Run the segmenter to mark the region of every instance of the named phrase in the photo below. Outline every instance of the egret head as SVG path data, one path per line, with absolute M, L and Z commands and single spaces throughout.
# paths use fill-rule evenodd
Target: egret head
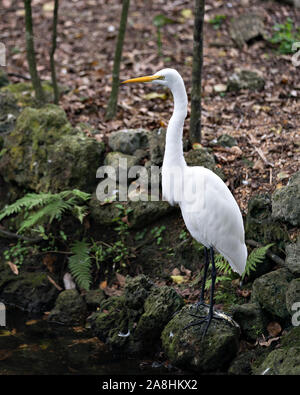
M 177 84 L 182 81 L 182 79 L 179 73 L 174 69 L 169 68 L 165 68 L 165 69 L 160 70 L 153 75 L 141 77 L 130 79 L 127 80 L 122 82 L 122 84 L 140 82 L 157 84 L 166 86 L 172 90 L 172 89 L 176 83 Z

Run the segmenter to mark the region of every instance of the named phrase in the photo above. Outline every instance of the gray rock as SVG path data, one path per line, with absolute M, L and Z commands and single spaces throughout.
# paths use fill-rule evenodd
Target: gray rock
M 190 306 L 184 306 L 181 310 L 166 326 L 163 331 L 161 336 L 163 348 L 171 363 L 183 369 L 192 370 L 198 373 L 203 372 L 214 372 L 218 369 L 221 369 L 229 363 L 237 354 L 239 343 L 239 330 L 226 321 L 213 319 L 205 337 L 202 340 L 202 335 L 203 325 L 199 326 L 193 326 L 184 330 L 185 326 L 197 319 L 189 316 Z M 200 306 L 199 316 L 207 315 L 207 311 Z
M 291 243 L 286 245 L 286 254 L 285 265 L 290 271 L 292 273 L 296 276 L 300 276 L 300 237 L 298 237 L 297 242 L 298 243 Z
M 199 148 L 201 149 L 195 149 L 188 151 L 190 152 L 185 153 L 185 159 L 188 166 L 201 166 L 205 167 L 214 172 L 223 180 L 225 180 L 225 177 L 223 173 L 216 165 L 215 159 L 214 159 L 213 155 L 210 154 L 207 149 L 203 148 Z
M 53 322 L 60 323 L 66 325 L 82 325 L 86 317 L 86 305 L 83 299 L 80 295 L 77 290 L 73 289 L 71 290 L 66 290 L 61 292 L 58 297 L 55 304 L 54 308 L 50 312 L 48 316 L 48 321 Z
M 166 130 L 162 128 L 161 128 L 153 130 L 149 133 L 148 138 L 149 142 L 150 158 L 152 164 L 161 166 L 160 165 L 162 164 L 164 155 L 165 147 Z
M 250 239 L 255 240 L 263 245 L 265 245 L 274 242 L 277 248 L 284 248 L 284 242 L 290 239 L 286 230 L 279 221 L 275 221 L 272 215 L 272 211 L 271 196 L 268 194 L 258 194 L 250 198 L 248 204 L 248 209 L 245 226 L 246 239 Z M 258 265 L 257 269 L 259 274 L 266 271 L 271 268 L 267 262 L 262 265 Z
M 145 342 L 150 342 L 158 339 L 164 327 L 169 321 L 175 313 L 179 311 L 184 306 L 184 300 L 173 288 L 166 286 L 161 287 L 152 287 L 149 295 L 145 301 L 144 306 L 144 311 L 137 324 L 135 332 L 135 336 Z
M 286 294 L 286 306 L 290 314 L 292 315 L 295 311 L 293 308 L 294 303 L 300 303 L 300 278 L 298 278 L 293 280 L 289 283 L 288 288 Z
M 287 185 L 278 190 L 273 193 L 272 198 L 272 214 L 273 218 L 289 223 L 294 226 L 300 226 L 300 170 L 291 177 Z
M 277 319 L 288 320 L 290 316 L 286 306 L 286 294 L 289 284 L 289 282 L 293 280 L 293 276 L 286 268 L 281 268 L 268 273 L 263 275 L 255 280 L 252 287 L 251 302 L 258 303 L 262 309 Z
M 148 145 L 148 139 L 147 135 L 149 132 L 144 129 L 124 129 L 119 131 L 113 132 L 110 134 L 108 143 L 110 148 L 114 151 L 118 151 L 124 154 L 131 155 L 138 149 L 145 149 Z
M 238 91 L 242 89 L 257 90 L 261 90 L 264 88 L 265 82 L 264 80 L 257 72 L 248 70 L 239 70 L 241 71 L 237 71 L 229 77 L 228 81 L 227 86 L 228 91 Z
M 249 43 L 251 40 L 267 36 L 264 27 L 264 22 L 262 16 L 256 14 L 251 12 L 247 12 L 247 13 L 240 15 L 237 17 L 232 19 L 230 23 L 230 35 L 232 39 L 236 44 L 240 49 L 245 43 Z
M 223 134 L 217 138 L 217 144 L 222 146 L 225 147 L 230 147 L 237 146 L 238 144 L 236 140 L 236 139 L 231 136 L 227 134 Z
M 255 340 L 259 337 L 264 333 L 266 329 L 267 321 L 258 303 L 247 303 L 240 305 L 234 305 L 231 310 L 233 319 L 240 325 L 242 332 L 246 337 L 247 339 L 251 340 Z
M 113 167 L 115 169 L 116 179 L 117 183 L 119 179 L 120 170 L 125 173 L 128 174 L 129 169 L 133 166 L 137 165 L 139 162 L 139 158 L 133 155 L 130 155 L 124 154 L 120 152 L 109 152 L 106 156 L 104 162 L 105 165 Z M 130 181 L 128 178 L 128 182 Z

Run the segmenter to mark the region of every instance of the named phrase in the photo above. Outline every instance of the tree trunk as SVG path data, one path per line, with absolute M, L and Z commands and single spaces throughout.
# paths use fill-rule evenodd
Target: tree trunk
M 106 120 L 110 120 L 114 118 L 117 110 L 117 104 L 119 85 L 119 76 L 120 66 L 122 55 L 123 44 L 126 30 L 127 19 L 130 2 L 130 0 L 123 0 L 122 11 L 119 30 L 115 52 L 114 59 L 113 72 L 112 89 L 106 112 Z
M 38 74 L 36 64 L 36 60 L 34 48 L 34 39 L 33 32 L 32 17 L 31 0 L 24 0 L 25 14 L 25 21 L 26 35 L 25 34 L 26 41 L 26 46 L 27 58 L 32 85 L 35 92 L 36 99 L 40 105 L 44 104 L 45 98 L 42 86 Z
M 59 4 L 59 0 L 55 0 L 54 4 L 53 19 L 52 40 L 52 47 L 50 53 L 50 63 L 51 73 L 52 83 L 54 95 L 54 103 L 58 105 L 59 99 L 59 92 L 57 82 L 55 66 L 55 61 L 54 56 L 56 48 L 57 30 L 58 10 Z
M 194 32 L 193 57 L 192 76 L 191 106 L 190 129 L 189 133 L 190 137 L 190 140 L 192 144 L 201 142 L 201 89 L 202 75 L 203 53 L 203 29 L 205 6 L 205 0 L 195 0 L 195 9 Z

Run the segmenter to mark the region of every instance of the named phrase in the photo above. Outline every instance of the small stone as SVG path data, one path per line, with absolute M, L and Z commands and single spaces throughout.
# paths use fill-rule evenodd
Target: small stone
M 217 138 L 217 144 L 218 144 L 224 147 L 231 147 L 236 146 L 238 145 L 236 139 L 233 137 L 227 134 L 223 134 Z
M 144 129 L 124 129 L 119 131 L 113 132 L 110 134 L 108 143 L 110 148 L 114 151 L 120 152 L 124 154 L 131 155 L 138 149 L 143 149 L 147 148 L 148 144 L 148 138 L 147 136 L 149 132 Z
M 238 91 L 242 89 L 256 90 L 260 90 L 259 91 L 263 89 L 265 84 L 265 81 L 257 72 L 248 70 L 240 70 L 238 71 L 237 71 L 229 77 L 228 84 L 228 91 Z
M 293 274 L 298 277 L 300 276 L 300 237 L 298 237 L 297 243 L 291 243 L 286 245 L 286 254 L 285 265 L 289 270 Z

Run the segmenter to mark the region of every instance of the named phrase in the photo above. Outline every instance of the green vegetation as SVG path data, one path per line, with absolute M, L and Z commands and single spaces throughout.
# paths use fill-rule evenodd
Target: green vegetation
M 270 43 L 278 45 L 278 52 L 281 54 L 293 54 L 292 47 L 294 42 L 300 41 L 300 27 L 294 27 L 293 22 L 289 17 L 284 24 L 275 24 L 273 27 L 274 33 L 270 39 Z
M 214 29 L 219 29 L 221 25 L 222 25 L 226 18 L 226 15 L 219 14 L 217 15 L 211 19 L 209 21 L 210 24 L 212 24 Z

